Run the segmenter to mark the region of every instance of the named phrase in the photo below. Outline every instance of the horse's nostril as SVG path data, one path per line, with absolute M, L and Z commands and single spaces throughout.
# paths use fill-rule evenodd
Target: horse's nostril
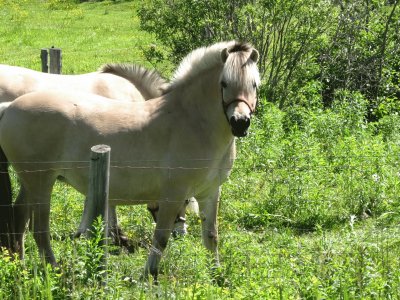
M 244 117 L 239 118 L 233 117 L 231 117 L 230 121 L 231 125 L 240 128 L 248 128 L 250 124 L 250 118 L 246 116 Z
M 247 133 L 247 129 L 249 128 L 250 124 L 250 118 L 246 116 L 245 116 L 238 118 L 234 116 L 233 115 L 230 119 L 230 124 L 234 135 L 240 137 L 245 136 Z

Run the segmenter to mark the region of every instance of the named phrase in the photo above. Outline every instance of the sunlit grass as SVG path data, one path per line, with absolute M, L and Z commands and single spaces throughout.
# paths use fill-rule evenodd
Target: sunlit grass
M 124 2 L 116 4 L 112 2 L 73 4 L 66 6 L 62 9 L 52 9 L 53 5 L 45 4 L 52 1 L 3 1 L 0 11 L 0 42 L 2 46 L 0 50 L 1 62 L 13 65 L 17 65 L 40 70 L 40 49 L 54 47 L 61 48 L 63 52 L 63 74 L 74 74 L 94 71 L 98 69 L 100 65 L 110 62 L 123 62 L 138 63 L 150 66 L 142 54 L 142 49 L 146 49 L 152 44 L 157 44 L 151 34 L 139 30 L 139 20 L 135 13 L 136 2 Z

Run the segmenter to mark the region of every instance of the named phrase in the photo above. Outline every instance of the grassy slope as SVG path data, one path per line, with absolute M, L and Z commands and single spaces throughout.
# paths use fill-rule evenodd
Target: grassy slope
M 220 225 L 221 229 L 222 287 L 212 283 L 208 265 L 209 258 L 200 243 L 200 231 L 197 217 L 189 216 L 190 234 L 186 239 L 171 241 L 162 266 L 165 275 L 161 276 L 159 287 L 137 282 L 148 251 L 142 247 L 133 255 L 110 256 L 108 288 L 101 287 L 96 280 L 97 273 L 94 269 L 99 249 L 88 240 L 64 240 L 77 226 L 82 205 L 82 196 L 58 184 L 53 197 L 52 218 L 53 244 L 57 255 L 62 261 L 61 272 L 57 273 L 42 266 L 37 257 L 37 249 L 29 235 L 27 243 L 27 259 L 23 262 L 11 262 L 5 257 L 0 260 L 0 298 L 48 299 L 53 298 L 95 299 L 102 298 L 114 299 L 161 298 L 231 299 L 350 298 L 396 298 L 400 296 L 399 230 L 395 227 L 381 227 L 375 220 L 351 223 L 347 210 L 336 225 L 338 229 L 327 231 L 319 227 L 313 233 L 300 234 L 283 226 L 289 223 L 279 220 L 289 211 L 293 211 L 292 218 L 301 225 L 314 215 L 323 218 L 346 211 L 346 203 L 334 201 L 340 184 L 345 190 L 347 178 L 337 177 L 337 181 L 321 184 L 323 188 L 329 187 L 325 193 L 307 177 L 329 178 L 327 174 L 314 169 L 308 174 L 301 167 L 286 165 L 284 151 L 293 150 L 292 158 L 299 162 L 305 159 L 308 165 L 312 164 L 303 152 L 304 142 L 311 141 L 303 136 L 292 140 L 284 149 L 276 131 L 279 126 L 258 129 L 257 134 L 241 144 L 241 154 L 231 179 L 225 186 L 221 206 Z M 73 5 L 58 5 L 59 9 L 49 9 L 49 5 L 42 1 L 0 1 L 0 59 L 2 63 L 40 69 L 39 53 L 41 48 L 54 45 L 63 49 L 63 73 L 80 73 L 93 71 L 106 62 L 137 62 L 146 64 L 139 48 L 156 42 L 152 36 L 138 30 L 138 20 L 134 12 L 135 1 L 113 4 L 108 2 Z M 122 225 L 136 242 L 147 245 L 151 238 L 152 224 L 144 208 L 120 208 Z M 256 160 L 259 155 L 268 157 L 262 162 L 275 168 L 271 173 L 255 172 L 244 162 L 250 157 Z M 323 199 L 327 206 L 312 206 L 307 199 Z M 319 149 L 309 149 L 309 154 L 318 159 Z M 262 208 L 269 196 L 272 205 Z M 276 143 L 267 146 L 265 139 Z M 322 207 L 325 213 L 314 212 Z M 371 170 L 363 180 L 375 172 Z M 264 183 L 266 173 L 269 185 Z M 358 179 L 351 182 L 358 185 Z M 270 114 L 271 120 L 277 116 Z M 267 226 L 269 222 L 276 227 Z M 257 229 L 251 231 L 243 228 Z
M 156 41 L 150 34 L 138 30 L 139 22 L 134 12 L 135 2 L 127 2 L 116 4 L 110 2 L 96 3 L 84 3 L 80 5 L 66 4 L 62 5 L 56 2 L 64 3 L 69 1 L 2 1 L 0 25 L 0 58 L 3 63 L 22 66 L 34 69 L 40 70 L 40 49 L 54 46 L 63 49 L 63 73 L 69 74 L 89 72 L 95 70 L 102 64 L 108 62 L 132 62 L 146 64 L 142 54 L 141 47 L 145 48 Z

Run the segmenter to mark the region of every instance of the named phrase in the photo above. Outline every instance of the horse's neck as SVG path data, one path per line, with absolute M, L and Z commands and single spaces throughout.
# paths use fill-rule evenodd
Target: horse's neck
M 218 148 L 219 155 L 224 156 L 229 152 L 234 152 L 234 138 L 232 134 L 227 120 L 222 107 L 222 98 L 219 81 L 220 67 L 203 72 L 198 78 L 179 87 L 173 91 L 175 101 L 181 102 L 173 104 L 178 105 L 183 107 L 184 113 L 183 117 L 188 119 L 186 124 L 196 124 L 200 135 L 206 135 L 211 148 L 215 149 Z
M 177 90 L 178 97 L 188 113 L 188 118 L 196 118 L 196 120 L 203 129 L 207 130 L 211 133 L 215 133 L 222 137 L 226 137 L 229 142 L 233 139 L 230 128 L 223 110 L 222 100 L 222 96 L 219 81 L 220 67 L 215 67 L 214 69 L 205 71 L 198 77 Z

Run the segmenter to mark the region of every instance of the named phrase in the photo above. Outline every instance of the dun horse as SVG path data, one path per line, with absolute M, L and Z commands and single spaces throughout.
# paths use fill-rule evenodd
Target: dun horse
M 158 206 L 158 217 L 149 256 L 144 271 L 146 276 L 150 274 L 157 276 L 159 263 L 174 225 L 175 218 L 187 199 L 193 196 L 198 200 L 202 222 L 202 234 L 204 246 L 215 254 L 215 263 L 218 263 L 217 243 L 218 239 L 217 214 L 221 184 L 226 180 L 233 165 L 235 154 L 235 136 L 242 137 L 246 136 L 256 104 L 256 88 L 260 81 L 257 67 L 258 53 L 251 45 L 234 42 L 226 42 L 195 50 L 183 60 L 166 92 L 160 97 L 143 102 L 112 101 L 95 95 L 72 92 L 50 91 L 27 94 L 12 102 L 0 119 L 0 147 L 16 171 L 21 183 L 21 188 L 15 204 L 17 240 L 18 250 L 23 256 L 23 237 L 27 220 L 31 216 L 34 237 L 40 252 L 52 266 L 57 263 L 50 244 L 49 225 L 50 199 L 52 187 L 57 179 L 61 179 L 85 195 L 88 189 L 88 150 L 93 145 L 103 143 L 111 146 L 112 163 L 109 187 L 109 202 L 114 205 L 150 204 Z M 9 187 L 1 186 L 1 197 L 10 196 Z
M 6 102 L 12 101 L 24 94 L 36 91 L 57 89 L 79 91 L 92 93 L 112 99 L 130 101 L 143 101 L 161 96 L 163 91 L 167 86 L 167 82 L 155 71 L 146 69 L 138 65 L 122 64 L 106 64 L 100 68 L 98 72 L 76 75 L 60 75 L 44 73 L 20 67 L 5 65 L 0 65 L 0 108 Z M 113 236 L 116 243 L 129 247 L 127 239 L 122 233 L 117 224 L 116 207 L 110 207 L 109 217 L 110 221 L 111 236 Z M 9 227 L 12 215 L 12 208 L 10 203 L 0 202 L 2 209 L 0 209 L 0 222 L 4 222 L 4 227 Z M 186 211 L 182 210 L 177 218 L 176 231 L 184 233 L 185 229 L 184 218 Z M 7 246 L 10 242 L 10 235 L 0 232 L 0 246 Z M 81 223 L 78 230 L 74 236 L 78 236 L 84 232 L 83 224 L 85 223 L 86 212 L 84 212 Z M 156 217 L 156 207 L 147 206 L 155 219 Z
M 78 91 L 92 93 L 113 99 L 131 101 L 142 101 L 160 96 L 164 87 L 165 89 L 167 84 L 157 72 L 149 70 L 137 65 L 113 64 L 109 64 L 105 65 L 97 72 L 75 75 L 60 75 L 44 73 L 25 68 L 0 64 L 0 102 L 7 102 L 15 100 L 18 97 L 30 92 L 52 90 L 52 89 Z

